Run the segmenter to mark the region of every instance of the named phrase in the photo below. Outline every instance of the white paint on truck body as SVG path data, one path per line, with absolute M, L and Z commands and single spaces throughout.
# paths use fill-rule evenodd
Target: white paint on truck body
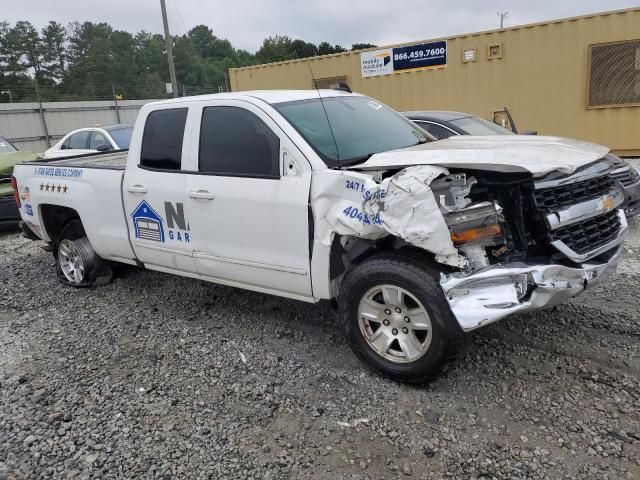
M 605 156 L 610 149 L 589 143 L 549 137 L 460 137 L 377 154 L 349 170 L 329 169 L 315 150 L 271 104 L 281 102 L 354 95 L 330 90 L 310 91 L 245 92 L 182 98 L 147 104 L 141 109 L 132 136 L 125 169 L 100 165 L 101 157 L 67 160 L 34 165 L 19 164 L 14 171 L 21 194 L 30 194 L 20 211 L 23 220 L 45 241 L 52 240 L 41 217 L 43 205 L 67 207 L 78 213 L 93 249 L 104 259 L 127 263 L 143 262 L 147 268 L 312 302 L 335 297 L 336 289 L 332 291 L 330 265 L 332 243 L 338 236 L 366 242 L 392 236 L 433 254 L 438 262 L 458 268 L 461 276 L 442 281 L 443 291 L 466 296 L 469 271 L 463 271 L 466 260 L 454 246 L 441 207 L 430 185 L 448 173 L 448 168 L 525 173 L 537 178 L 551 172 L 570 173 Z M 267 179 L 199 172 L 201 124 L 205 107 L 235 107 L 257 116 L 279 140 L 279 174 Z M 152 112 L 174 108 L 187 109 L 179 170 L 150 169 L 139 165 L 146 121 Z M 511 290 L 522 275 L 518 272 L 508 274 Z M 487 321 L 473 319 L 462 327 L 473 328 Z M 497 267 L 491 274 L 503 275 Z M 576 277 L 585 274 L 580 267 Z M 510 302 L 521 301 L 517 295 Z

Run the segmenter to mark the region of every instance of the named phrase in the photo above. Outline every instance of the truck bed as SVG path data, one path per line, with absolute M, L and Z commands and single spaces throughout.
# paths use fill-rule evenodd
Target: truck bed
M 85 168 L 104 168 L 118 170 L 124 170 L 126 165 L 128 150 L 119 151 L 106 153 L 93 153 L 62 158 L 29 162 L 30 165 L 38 165 L 45 164 L 48 166 L 59 166 Z

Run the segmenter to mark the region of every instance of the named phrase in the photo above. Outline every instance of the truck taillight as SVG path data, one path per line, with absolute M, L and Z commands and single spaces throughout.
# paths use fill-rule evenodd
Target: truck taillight
M 11 178 L 11 183 L 13 191 L 13 196 L 18 208 L 21 208 L 21 203 L 16 179 L 13 175 Z

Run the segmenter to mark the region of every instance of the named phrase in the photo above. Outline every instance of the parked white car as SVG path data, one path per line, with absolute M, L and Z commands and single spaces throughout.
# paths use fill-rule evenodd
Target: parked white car
M 52 147 L 44 152 L 44 157 L 48 159 L 53 158 L 59 158 L 91 153 L 128 149 L 133 129 L 133 125 L 127 124 L 115 124 L 113 125 L 84 128 L 72 131 L 66 135 Z

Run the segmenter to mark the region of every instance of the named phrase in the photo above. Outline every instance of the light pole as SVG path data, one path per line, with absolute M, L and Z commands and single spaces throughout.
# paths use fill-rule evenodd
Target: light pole
M 500 16 L 500 29 L 503 29 L 505 19 L 508 18 L 509 12 L 507 11 L 503 11 L 505 12 L 497 12 L 497 15 Z

